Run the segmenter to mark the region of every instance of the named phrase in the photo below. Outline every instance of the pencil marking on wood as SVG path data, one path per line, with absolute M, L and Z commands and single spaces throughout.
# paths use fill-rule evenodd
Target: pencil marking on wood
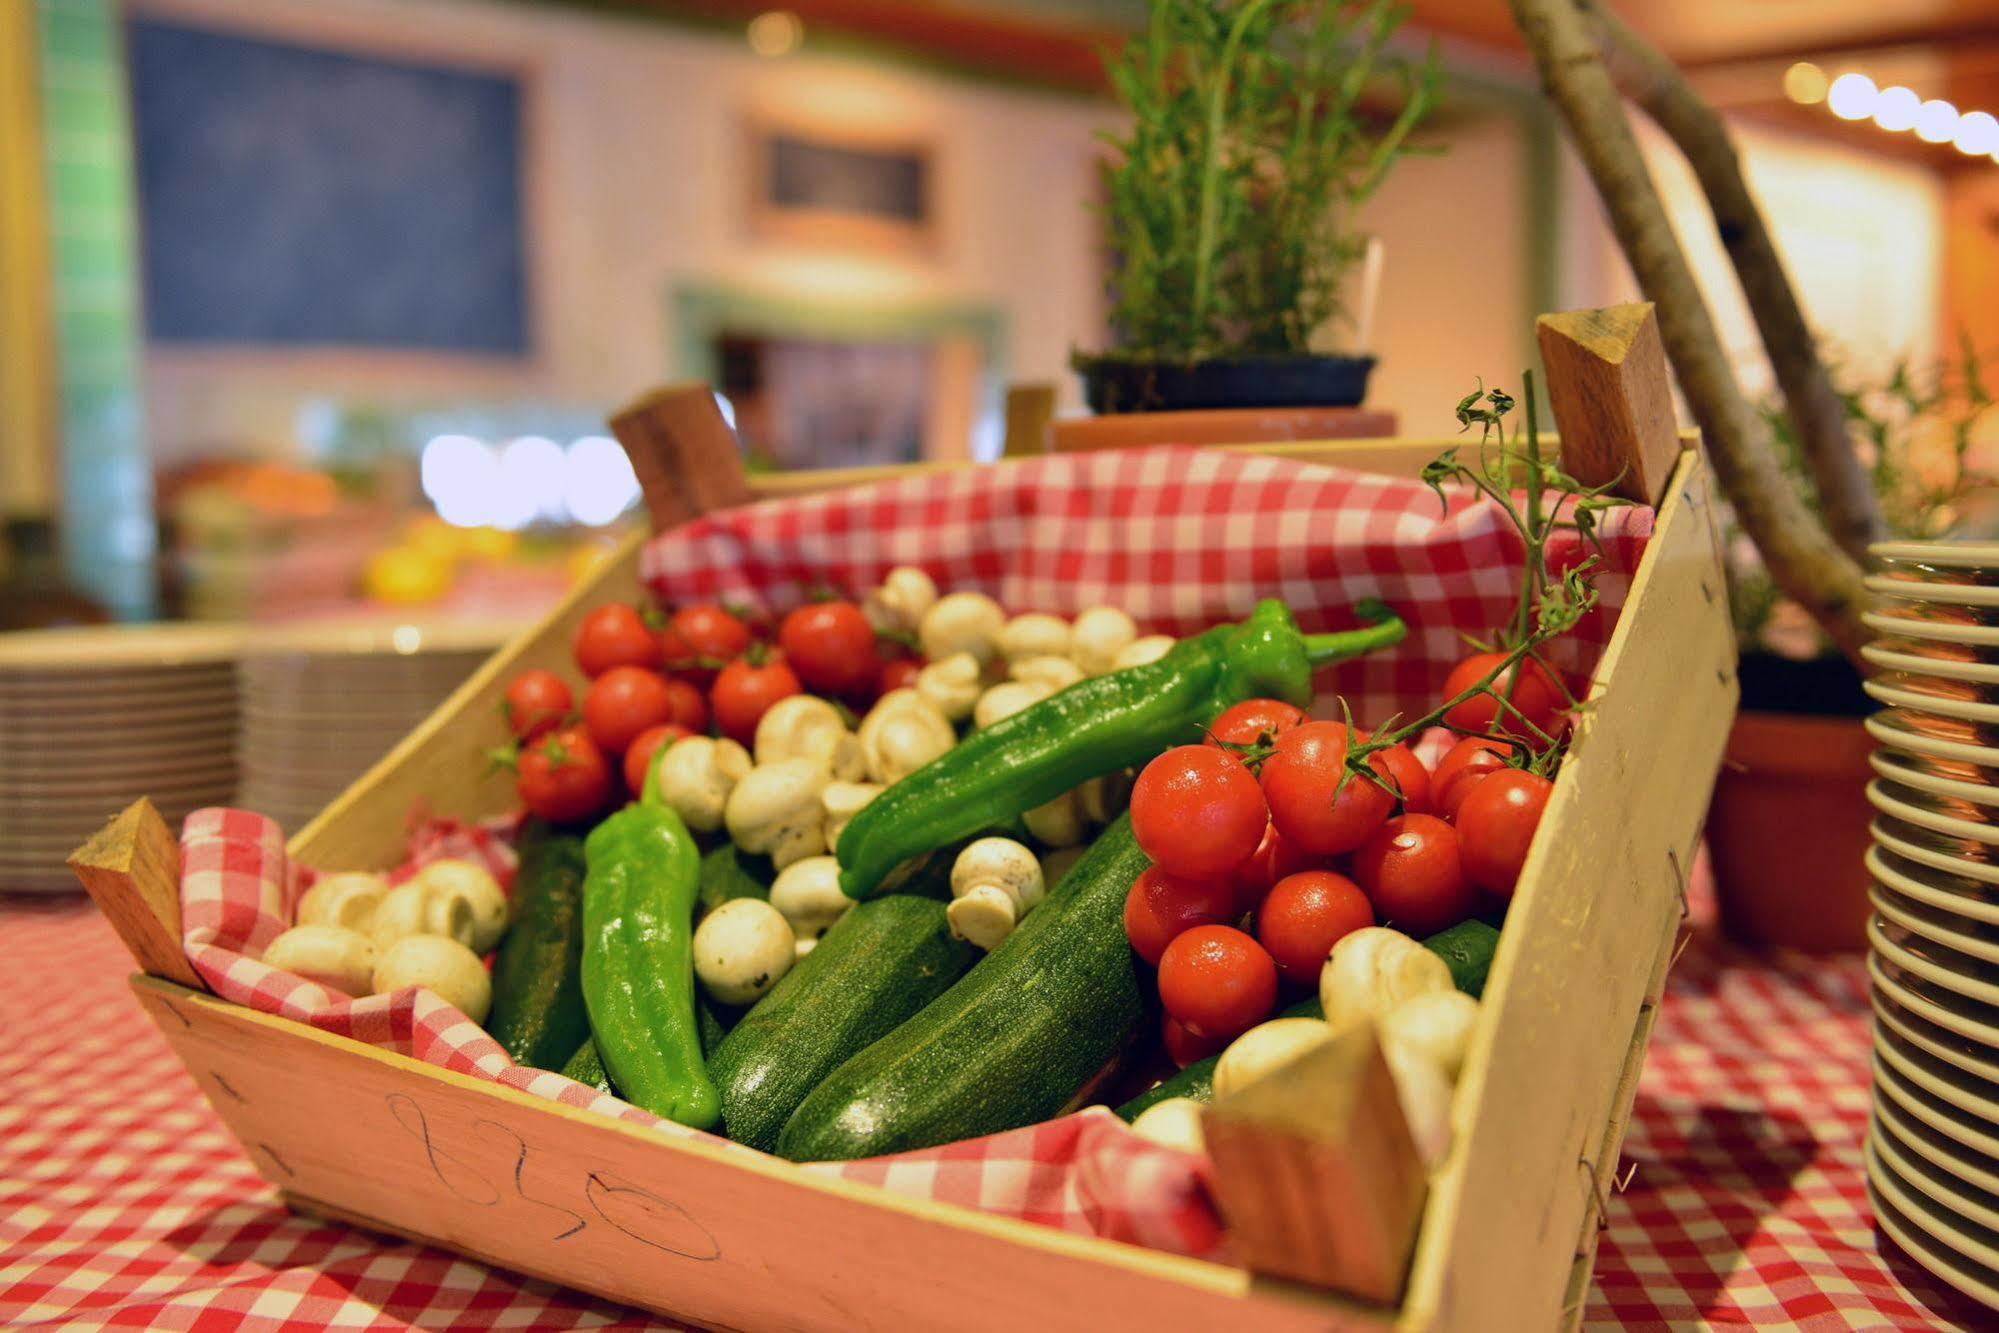
M 185 1028 L 192 1029 L 192 1022 L 171 1003 L 160 999 L 157 1006 L 169 1014 Z
M 283 1173 L 288 1178 L 295 1178 L 296 1173 L 276 1150 L 267 1143 L 259 1141 L 256 1145 Z
M 475 1127 L 490 1127 L 507 1136 L 515 1144 L 516 1154 L 513 1169 L 513 1183 L 517 1196 L 525 1202 L 559 1213 L 570 1219 L 572 1225 L 550 1237 L 551 1240 L 564 1240 L 587 1229 L 587 1220 L 580 1214 L 564 1206 L 532 1196 L 525 1189 L 523 1177 L 529 1150 L 526 1141 L 511 1127 L 490 1119 L 475 1121 Z
M 418 1141 L 424 1149 L 426 1161 L 438 1182 L 460 1199 L 486 1208 L 499 1203 L 500 1193 L 471 1165 L 435 1144 L 423 1108 L 412 1098 L 400 1092 L 389 1094 L 384 1098 L 398 1126 Z M 445 1170 L 448 1163 L 464 1179 L 477 1186 L 479 1192 L 469 1192 Z
M 642 1244 L 700 1262 L 711 1262 L 720 1258 L 722 1251 L 717 1238 L 682 1206 L 638 1186 L 627 1184 L 603 1172 L 591 1171 L 586 1179 L 585 1196 L 599 1216 L 610 1226 Z
M 249 1104 L 247 1099 L 227 1081 L 219 1071 L 210 1071 L 210 1077 L 220 1090 L 237 1103 L 245 1105 Z

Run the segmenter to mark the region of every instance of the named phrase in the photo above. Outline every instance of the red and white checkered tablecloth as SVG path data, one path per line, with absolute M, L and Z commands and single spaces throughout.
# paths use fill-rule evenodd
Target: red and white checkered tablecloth
M 126 989 L 129 957 L 85 900 L 0 899 L 0 932 L 10 964 L 0 971 L 0 1327 L 214 1329 L 673 1328 L 671 1323 L 431 1249 L 291 1216 L 244 1156 Z M 1990 1315 L 1949 1293 L 1872 1228 L 1863 1193 L 1861 1152 L 1867 1111 L 1867 990 L 1861 960 L 1754 959 L 1728 948 L 1704 928 L 1675 967 L 1653 1041 L 1625 1154 L 1636 1170 L 1626 1191 L 1613 1197 L 1584 1326 L 1603 1329 L 1785 1324 L 1813 1329 L 1990 1327 Z

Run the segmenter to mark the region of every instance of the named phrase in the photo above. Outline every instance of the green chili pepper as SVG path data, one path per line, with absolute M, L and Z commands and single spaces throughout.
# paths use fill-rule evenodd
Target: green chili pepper
M 674 810 L 642 801 L 606 818 L 587 837 L 582 984 L 592 1034 L 606 1071 L 627 1101 L 680 1123 L 707 1129 L 719 1119 L 720 1099 L 705 1067 L 695 999 L 691 941 L 700 859 L 692 836 Z
M 1283 603 L 1267 598 L 1240 624 L 1222 625 L 1181 641 L 1153 663 L 1085 680 L 968 736 L 961 744 L 889 788 L 853 816 L 837 847 L 843 892 L 858 899 L 880 891 L 897 865 L 1052 800 L 1088 780 L 1146 761 L 1170 746 L 1200 741 L 1203 728 L 1227 707 L 1253 697 L 1276 697 L 1302 707 L 1312 701 L 1314 668 L 1399 642 L 1406 631 L 1402 621 L 1376 601 L 1356 608 L 1373 623 L 1357 631 L 1304 636 Z

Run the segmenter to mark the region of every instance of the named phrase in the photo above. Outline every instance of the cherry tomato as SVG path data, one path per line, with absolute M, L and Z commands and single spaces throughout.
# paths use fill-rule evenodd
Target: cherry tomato
M 569 726 L 543 736 L 521 750 L 517 770 L 517 793 L 529 813 L 557 823 L 581 821 L 603 812 L 611 799 L 613 780 L 611 770 L 601 751 L 583 727 Z
M 573 698 L 569 686 L 553 672 L 539 669 L 524 672 L 509 683 L 503 697 L 503 712 L 511 732 L 519 741 L 531 740 L 561 725 L 573 706 Z
M 1130 802 L 1132 832 L 1141 849 L 1168 873 L 1192 879 L 1220 879 L 1228 876 L 1258 849 L 1270 816 L 1256 780 L 1232 754 L 1206 745 L 1185 745 L 1171 748 L 1147 764 L 1134 785 Z
M 573 652 L 578 665 L 585 675 L 594 678 L 618 666 L 657 667 L 661 660 L 658 640 L 638 612 L 630 605 L 616 603 L 598 607 L 589 612 L 580 623 L 573 644 Z
M 1380 757 L 1387 770 L 1390 783 L 1400 792 L 1402 809 L 1406 813 L 1427 813 L 1431 810 L 1432 785 L 1430 772 L 1407 745 L 1398 744 L 1380 752 Z
M 923 659 L 915 657 L 898 657 L 883 662 L 879 669 L 876 686 L 878 695 L 884 695 L 895 689 L 914 686 L 917 677 L 925 664 Z
M 1408 814 L 1389 819 L 1352 857 L 1352 873 L 1386 924 L 1418 938 L 1439 932 L 1471 916 L 1478 898 L 1463 869 L 1459 834 L 1449 823 L 1429 814 Z
M 1285 839 L 1310 855 L 1332 855 L 1347 852 L 1360 845 L 1388 817 L 1395 799 L 1378 784 L 1355 775 L 1340 787 L 1349 745 L 1348 728 L 1340 722 L 1319 721 L 1304 723 L 1281 738 L 1273 755 L 1264 762 L 1260 779 L 1273 824 Z M 1385 777 L 1390 773 L 1377 753 L 1369 765 Z
M 1524 770 L 1511 770 L 1490 775 L 1476 784 L 1460 806 L 1457 826 L 1461 841 L 1464 870 L 1471 882 L 1505 898 L 1511 895 L 1553 785 L 1547 778 Z
M 1124 909 L 1124 928 L 1134 951 L 1149 964 L 1157 966 L 1167 945 L 1182 932 L 1197 925 L 1228 923 L 1237 915 L 1234 888 L 1225 881 L 1194 880 L 1173 876 L 1155 865 L 1140 873 L 1128 892 Z
M 695 684 L 705 687 L 712 682 L 723 665 L 741 654 L 749 647 L 752 637 L 751 629 L 743 620 L 718 605 L 703 603 L 682 607 L 672 615 L 660 637 L 667 667 Z
M 1311 867 L 1312 858 L 1284 839 L 1273 826 L 1268 827 L 1256 852 L 1238 867 L 1232 879 L 1237 895 L 1238 912 L 1252 912 L 1276 883 L 1287 876 Z
M 723 734 L 745 745 L 752 744 L 757 723 L 768 708 L 779 700 L 802 692 L 801 684 L 791 668 L 776 654 L 753 651 L 748 655 L 733 660 L 717 675 L 710 693 L 710 702 L 716 723 Z
M 639 735 L 652 726 L 675 720 L 673 696 L 666 679 L 655 671 L 635 666 L 614 667 L 592 682 L 583 699 L 582 712 L 585 725 L 594 741 L 607 753 L 622 754 Z
M 1159 966 L 1158 979 L 1161 1000 L 1168 1014 L 1195 1034 L 1212 1039 L 1230 1039 L 1268 1017 L 1277 998 L 1278 974 L 1270 954 L 1248 934 L 1227 925 L 1201 925 L 1181 933 L 1166 947 Z
M 804 605 L 788 613 L 780 625 L 778 640 L 787 660 L 805 686 L 820 693 L 838 695 L 860 686 L 878 670 L 874 629 L 858 606 L 849 601 L 828 601 Z
M 1162 1043 L 1169 1058 L 1180 1068 L 1220 1053 L 1228 1043 L 1229 1038 L 1213 1038 L 1194 1033 L 1170 1015 L 1163 1015 L 1162 1020 Z
M 1207 743 L 1214 745 L 1256 745 L 1266 736 L 1272 741 L 1305 722 L 1307 717 L 1303 710 L 1279 699 L 1258 698 L 1237 703 L 1222 712 L 1208 728 Z
M 632 741 L 624 754 L 622 770 L 627 792 L 635 798 L 642 793 L 646 775 L 658 750 L 663 746 L 693 733 L 686 726 L 668 721 L 648 728 Z
M 1566 703 L 1560 686 L 1538 662 L 1527 658 L 1499 675 L 1489 688 L 1493 692 L 1479 694 L 1445 712 L 1444 723 L 1460 731 L 1484 733 L 1499 732 L 1538 740 L 1537 732 L 1523 723 L 1521 714 L 1541 733 L 1552 735 L 1556 716 Z M 1472 687 L 1504 660 L 1504 653 L 1477 653 L 1456 664 L 1446 679 L 1441 696 L 1447 700 Z M 1501 709 L 1495 694 L 1503 694 L 1519 713 Z
M 691 733 L 706 730 L 709 713 L 707 698 L 697 686 L 677 677 L 667 677 L 666 684 L 672 710 L 668 720 L 679 725 Z
M 1504 741 L 1483 737 L 1467 737 L 1457 742 L 1438 763 L 1431 777 L 1431 792 L 1434 811 L 1447 819 L 1455 820 L 1462 801 L 1478 780 L 1508 766 L 1507 758 L 1516 748 Z
M 1284 979 L 1298 986 L 1316 987 L 1323 964 L 1336 942 L 1353 931 L 1374 924 L 1374 909 L 1360 887 L 1345 876 L 1327 870 L 1308 870 L 1286 876 L 1273 886 L 1256 914 L 1256 937 L 1270 954 Z

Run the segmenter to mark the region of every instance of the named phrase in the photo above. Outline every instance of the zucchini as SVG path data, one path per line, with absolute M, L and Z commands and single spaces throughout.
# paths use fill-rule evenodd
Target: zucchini
M 707 1066 L 722 1095 L 724 1131 L 735 1141 L 770 1152 L 793 1111 L 819 1083 L 848 1059 L 923 1009 L 979 960 L 979 950 L 951 935 L 942 902 L 898 893 L 852 907 L 748 1013 L 710 1055 Z
M 1469 920 L 1424 940 L 1423 944 L 1445 960 L 1458 989 L 1477 998 L 1481 994 L 1500 933 L 1486 922 Z M 1157 1102 L 1181 1096 L 1204 1102 L 1212 1099 L 1212 1077 L 1219 1054 L 1189 1064 L 1169 1078 L 1117 1108 L 1115 1113 L 1128 1122 Z M 1315 994 L 1281 1011 L 1278 1017 L 1324 1017 L 1319 999 Z
M 487 1030 L 518 1064 L 559 1070 L 591 1032 L 580 985 L 583 938 L 582 891 L 585 869 L 583 841 L 533 820 L 523 828 L 514 890 L 513 923 L 501 943 L 492 972 L 493 1002 Z
M 1123 904 L 1130 886 L 1149 862 L 1132 837 L 1128 816 L 1121 816 L 1018 928 L 971 971 L 914 1017 L 843 1064 L 798 1106 L 778 1138 L 778 1154 L 794 1160 L 849 1159 L 922 1148 L 1033 1124 L 1058 1113 L 1128 1045 L 1146 1017 L 1149 982 L 1123 934 Z
M 775 872 L 768 857 L 741 852 L 731 841 L 725 841 L 702 857 L 698 879 L 698 907 L 703 912 L 712 911 L 723 903 L 736 898 L 753 897 L 767 900 Z
M 563 1075 L 598 1091 L 615 1096 L 619 1095 L 604 1067 L 594 1039 L 587 1038 L 560 1070 Z

